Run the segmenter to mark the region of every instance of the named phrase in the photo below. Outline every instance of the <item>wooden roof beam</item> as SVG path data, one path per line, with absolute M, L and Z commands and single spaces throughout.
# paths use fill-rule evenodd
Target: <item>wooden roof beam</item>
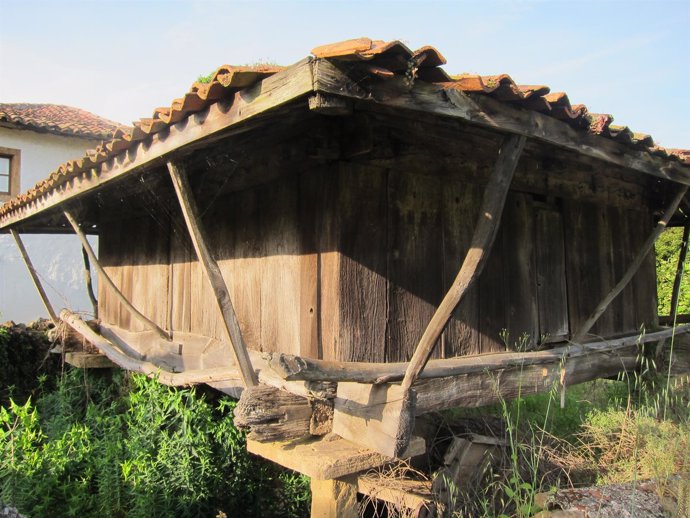
M 356 81 L 347 75 L 347 67 L 357 67 L 352 64 L 336 64 L 324 59 L 317 59 L 314 65 L 315 88 L 317 92 L 362 100 L 393 108 L 433 114 L 457 119 L 502 133 L 516 134 L 603 161 L 674 182 L 690 185 L 690 168 L 677 161 L 654 156 L 647 152 L 635 150 L 607 138 L 575 130 L 566 123 L 535 111 L 515 108 L 503 102 L 481 95 L 469 95 L 457 90 L 444 89 L 438 85 L 417 81 L 411 89 L 405 85 L 403 78 L 393 78 L 374 84 L 368 91 L 361 86 L 361 81 Z

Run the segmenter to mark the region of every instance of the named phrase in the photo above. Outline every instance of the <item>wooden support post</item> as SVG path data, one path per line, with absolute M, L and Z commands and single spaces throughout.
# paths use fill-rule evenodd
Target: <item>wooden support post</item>
M 357 480 L 356 476 L 351 476 L 338 479 L 325 480 L 311 479 L 312 500 L 311 509 L 311 518 L 357 518 L 359 514 L 358 512 L 357 491 Z
M 89 298 L 92 305 L 93 311 L 94 319 L 98 320 L 98 302 L 95 296 L 93 289 L 92 279 L 91 272 L 90 263 L 88 255 L 84 247 L 82 247 L 82 253 L 84 265 L 84 273 L 87 292 Z
M 675 213 L 688 188 L 687 186 L 682 186 L 679 191 L 669 205 L 663 215 L 650 235 L 640 249 L 623 276 L 610 292 L 603 298 L 592 313 L 573 336 L 572 340 L 575 342 L 581 342 L 606 309 L 615 298 L 629 283 L 645 259 L 652 249 L 656 241 L 668 224 L 670 220 Z
M 688 244 L 690 237 L 690 223 L 687 223 L 684 228 L 677 266 L 676 274 L 672 291 L 670 314 L 670 318 L 671 322 L 675 322 L 677 313 L 677 309 L 682 279 L 684 271 L 685 261 L 687 256 Z
M 208 249 L 206 236 L 200 220 L 198 208 L 192 194 L 186 172 L 182 166 L 169 161 L 167 165 L 193 245 L 205 276 L 214 293 L 218 308 L 221 315 L 226 333 L 232 345 L 236 362 L 241 372 L 246 387 L 256 386 L 258 382 L 257 376 L 252 366 L 245 342 L 243 338 L 227 287 L 221 273 L 220 268 Z
M 264 442 L 285 441 L 293 439 L 310 437 L 310 424 L 312 413 L 311 405 L 308 399 L 276 388 L 264 385 L 258 385 L 244 390 L 238 403 L 233 413 L 234 424 L 239 428 L 249 430 L 248 439 Z
M 13 229 L 9 229 L 14 239 L 35 286 L 44 305 L 53 323 L 57 325 L 58 318 L 50 302 L 34 267 L 30 259 L 22 241 L 18 233 Z
M 122 293 L 110 278 L 100 264 L 88 240 L 82 231 L 77 221 L 69 210 L 64 210 L 63 213 L 79 238 L 83 248 L 100 276 L 101 281 L 105 283 L 112 291 L 116 297 L 135 318 L 158 334 L 162 338 L 168 341 L 171 339 L 170 335 L 156 324 L 140 312 Z
M 491 177 L 484 193 L 479 219 L 476 225 L 470 247 L 457 276 L 429 323 L 419 342 L 408 367 L 402 385 L 403 390 L 409 389 L 425 366 L 432 352 L 434 347 L 453 312 L 466 293 L 481 273 L 489 255 L 498 230 L 505 202 L 515 169 L 526 141 L 524 136 L 510 135 L 503 142 Z

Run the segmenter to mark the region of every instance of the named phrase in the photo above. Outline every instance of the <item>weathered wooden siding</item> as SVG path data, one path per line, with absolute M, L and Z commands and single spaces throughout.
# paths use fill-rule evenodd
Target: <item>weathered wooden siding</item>
M 457 273 L 471 239 L 492 154 L 475 162 L 468 161 L 469 143 L 458 156 L 437 156 L 438 150 L 417 145 L 398 152 L 391 143 L 378 157 L 349 160 L 323 159 L 332 149 L 320 146 L 313 161 L 307 153 L 288 157 L 296 144 L 282 146 L 255 162 L 247 161 L 246 172 L 227 171 L 241 183 L 217 196 L 200 195 L 199 204 L 212 249 L 227 283 L 248 347 L 344 361 L 399 361 L 409 359 L 433 312 Z M 541 341 L 566 340 L 619 278 L 650 231 L 653 222 L 645 204 L 633 203 L 643 192 L 642 186 L 618 176 L 596 180 L 596 170 L 546 172 L 537 158 L 527 157 L 516 175 L 494 249 L 482 277 L 455 312 L 434 354 L 445 357 L 502 350 L 519 342 L 531 348 Z M 100 254 L 108 273 L 134 304 L 163 328 L 223 339 L 223 330 L 211 292 L 204 279 L 175 204 L 166 197 L 139 217 L 102 224 Z M 651 256 L 629 286 L 605 313 L 592 332 L 604 336 L 633 331 L 654 321 L 656 310 L 654 262 Z M 100 304 L 103 321 L 133 331 L 143 330 L 100 283 Z M 203 191 L 203 182 L 197 177 L 196 188 Z M 281 156 L 290 162 L 281 170 Z M 213 180 L 220 190 L 225 180 Z

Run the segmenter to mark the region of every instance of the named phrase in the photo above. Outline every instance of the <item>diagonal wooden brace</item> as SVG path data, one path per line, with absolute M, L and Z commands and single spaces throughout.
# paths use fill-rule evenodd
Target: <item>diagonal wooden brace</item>
M 512 135 L 504 139 L 492 174 L 485 189 L 481 209 L 470 247 L 456 278 L 428 325 L 405 371 L 402 385 L 378 385 L 354 383 L 339 383 L 334 416 L 333 431 L 344 438 L 367 447 L 391 457 L 401 457 L 418 453 L 415 449 L 415 442 L 411 441 L 416 411 L 416 393 L 411 387 L 424 368 L 444 328 L 458 304 L 480 274 L 486 262 L 496 236 L 508 192 L 516 166 L 525 144 L 526 137 Z
M 9 229 L 16 243 L 25 264 L 30 274 L 34 284 L 45 307 L 51 319 L 56 326 L 58 322 L 58 318 L 49 300 L 36 271 L 29 257 L 25 247 L 18 233 L 13 229 Z
M 77 221 L 70 211 L 64 209 L 63 213 L 70 224 L 73 228 L 90 260 L 99 275 L 99 279 L 106 284 L 117 298 L 135 318 L 158 334 L 162 338 L 168 341 L 172 340 L 170 335 L 138 310 L 122 293 L 105 271 L 98 260 L 92 247 L 79 225 Z
M 630 282 L 653 247 L 656 241 L 664 230 L 675 213 L 684 196 L 688 189 L 688 186 L 682 186 L 665 211 L 658 223 L 637 254 L 623 276 L 610 292 L 603 298 L 592 313 L 573 336 L 572 341 L 580 343 L 610 304 Z
M 410 388 L 426 364 L 441 334 L 456 307 L 481 273 L 487 261 L 498 230 L 505 202 L 515 169 L 527 139 L 523 136 L 510 135 L 503 140 L 493 172 L 485 189 L 479 217 L 474 232 L 469 250 L 453 283 L 431 319 L 420 340 L 407 369 L 402 386 L 405 390 Z
M 191 188 L 185 170 L 182 165 L 169 161 L 167 165 L 172 181 L 191 239 L 205 276 L 214 293 L 227 335 L 232 345 L 236 361 L 241 373 L 245 386 L 249 387 L 256 386 L 258 382 L 257 376 L 252 366 L 245 342 L 243 338 L 229 293 L 218 264 L 211 254 L 207 245 L 207 239 L 200 220 L 198 208 L 192 194 Z

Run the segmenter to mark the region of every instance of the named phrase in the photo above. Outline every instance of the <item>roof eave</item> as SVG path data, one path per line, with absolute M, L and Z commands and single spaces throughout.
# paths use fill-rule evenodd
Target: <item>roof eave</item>
M 435 84 L 417 81 L 411 87 L 403 84 L 407 78 L 399 77 L 380 82 L 382 92 L 376 92 L 376 85 L 367 90 L 358 82 L 347 75 L 345 67 L 340 67 L 326 59 L 317 59 L 314 68 L 315 89 L 318 93 L 374 102 L 381 105 L 399 109 L 429 113 L 457 119 L 501 133 L 517 134 L 611 164 L 681 184 L 690 185 L 690 167 L 675 159 L 655 156 L 646 151 L 636 150 L 602 136 L 577 131 L 564 122 L 532 110 L 519 109 L 486 96 L 473 96 L 455 89 L 449 90 Z
M 201 112 L 195 113 L 142 141 L 115 156 L 104 161 L 85 171 L 70 175 L 58 188 L 52 188 L 0 217 L 0 232 L 7 232 L 9 228 L 65 203 L 100 189 L 130 174 L 158 165 L 179 152 L 192 149 L 215 135 L 269 111 L 313 92 L 314 84 L 312 69 L 313 58 L 305 58 L 299 62 L 259 82 L 253 86 L 237 92 L 231 98 L 218 101 Z

